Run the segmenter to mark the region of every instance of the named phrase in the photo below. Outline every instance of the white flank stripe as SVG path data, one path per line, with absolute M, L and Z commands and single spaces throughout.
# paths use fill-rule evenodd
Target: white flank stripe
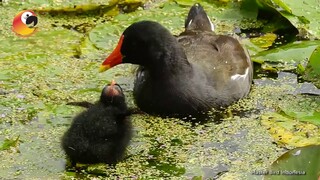
M 245 72 L 246 73 L 242 75 L 240 74 L 236 74 L 232 76 L 231 75 L 231 80 L 238 80 L 243 79 L 243 80 L 247 77 L 249 72 L 249 68 L 247 68 Z
M 211 30 L 214 31 L 215 29 L 214 24 L 211 22 L 209 17 L 207 15 L 207 17 L 209 21 L 211 26 Z

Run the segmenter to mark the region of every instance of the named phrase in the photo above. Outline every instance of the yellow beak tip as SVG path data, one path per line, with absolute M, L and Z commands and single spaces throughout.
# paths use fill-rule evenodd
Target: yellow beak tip
M 110 69 L 110 65 L 101 65 L 99 69 L 99 72 L 103 72 L 109 69 Z

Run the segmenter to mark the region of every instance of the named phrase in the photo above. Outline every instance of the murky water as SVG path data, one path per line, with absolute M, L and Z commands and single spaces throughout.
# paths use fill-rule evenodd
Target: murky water
M 156 10 L 147 11 L 139 10 L 133 15 L 122 14 L 116 17 L 114 21 L 108 21 L 107 17 L 80 16 L 71 18 L 64 15 L 53 16 L 45 14 L 39 16 L 39 31 L 32 37 L 21 39 L 12 34 L 10 30 L 11 18 L 17 13 L 18 6 L 0 6 L 0 16 L 7 17 L 1 25 L 0 80 L 0 144 L 4 144 L 5 140 L 16 141 L 8 148 L 0 150 L 0 177 L 7 179 L 42 179 L 101 178 L 109 177 L 130 178 L 170 178 L 182 178 L 189 179 L 193 177 L 206 178 L 237 179 L 254 178 L 259 179 L 263 177 L 251 175 L 254 170 L 265 169 L 292 145 L 279 145 L 269 132 L 268 127 L 261 124 L 262 116 L 266 113 L 273 113 L 289 104 L 298 109 L 308 103 L 306 109 L 319 109 L 320 100 L 317 96 L 301 95 L 301 93 L 319 95 L 319 90 L 307 83 L 298 83 L 296 75 L 287 73 L 275 73 L 271 76 L 265 75 L 254 80 L 252 90 L 248 97 L 235 104 L 223 112 L 213 113 L 213 118 L 200 123 L 188 122 L 177 119 L 163 118 L 140 114 L 131 116 L 134 127 L 134 136 L 125 159 L 114 167 L 102 164 L 94 165 L 79 165 L 77 170 L 68 166 L 66 158 L 60 146 L 60 138 L 69 126 L 74 116 L 84 109 L 66 105 L 67 102 L 80 101 L 86 101 L 93 102 L 97 100 L 104 85 L 114 79 L 121 85 L 125 92 L 129 106 L 134 108 L 134 102 L 132 96 L 132 84 L 136 67 L 132 65 L 121 65 L 102 74 L 97 73 L 100 64 L 116 43 L 118 36 L 127 25 L 136 20 L 153 18 Z M 161 22 L 176 34 L 181 31 L 187 7 L 180 11 L 174 10 L 180 6 L 170 4 L 162 8 L 161 13 L 165 12 L 165 16 L 158 17 Z M 89 28 L 84 32 L 92 34 L 83 34 L 79 31 L 74 30 L 75 25 L 80 28 L 79 24 Z M 319 138 L 319 128 L 312 137 Z M 216 20 L 217 25 L 224 24 L 220 20 Z M 174 17 L 169 21 L 165 19 L 166 16 Z

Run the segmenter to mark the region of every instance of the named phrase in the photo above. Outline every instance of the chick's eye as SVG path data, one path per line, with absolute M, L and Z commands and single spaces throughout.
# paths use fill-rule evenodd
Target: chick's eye
M 21 16 L 21 20 L 25 25 L 26 23 L 26 21 L 28 17 L 32 16 L 32 13 L 30 12 L 24 12 Z

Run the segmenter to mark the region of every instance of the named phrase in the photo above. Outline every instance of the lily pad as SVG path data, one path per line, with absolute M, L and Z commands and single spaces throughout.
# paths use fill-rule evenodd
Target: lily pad
M 305 72 L 303 78 L 306 80 L 314 82 L 314 83 L 319 89 L 320 85 L 320 50 L 320 46 L 318 46 L 313 52 L 311 56 L 310 57 L 308 64 L 305 70 Z
M 177 30 L 177 32 L 181 32 L 183 29 L 183 14 L 186 14 L 187 12 L 183 13 L 183 9 L 176 4 L 172 3 L 168 3 L 161 8 L 156 10 L 154 9 L 146 10 L 138 9 L 137 11 L 127 14 L 120 14 L 116 16 L 111 20 L 97 26 L 90 31 L 87 38 L 85 38 L 80 48 L 80 54 L 84 56 L 90 56 L 91 52 L 95 51 L 103 55 L 106 49 L 110 53 L 113 47 L 114 48 L 120 36 L 124 29 L 134 22 L 141 20 L 153 20 L 159 22 L 164 25 L 169 24 L 171 28 L 170 30 Z M 169 21 L 168 17 L 172 17 Z M 95 50 L 91 48 L 95 46 Z
M 287 179 L 285 180 L 304 179 L 320 179 L 320 164 L 319 160 L 320 154 L 320 145 L 313 146 L 309 146 L 292 149 L 281 156 L 272 164 L 269 171 L 267 175 L 265 175 L 265 179 L 272 180 L 280 180 Z
M 320 112 L 314 111 L 303 112 L 302 110 L 302 112 L 296 111 L 292 111 L 286 110 L 288 111 L 283 111 L 286 115 L 294 119 L 296 119 L 300 121 L 304 121 L 312 123 L 318 125 L 320 125 Z
M 284 5 L 286 4 L 281 3 L 280 0 L 271 1 L 269 0 L 243 0 L 241 8 L 243 13 L 250 15 L 248 18 L 255 18 L 260 25 L 261 26 L 251 27 L 253 29 L 248 29 L 242 26 L 241 27 L 245 32 L 250 34 L 248 35 L 251 36 L 251 33 L 274 33 L 278 35 L 277 40 L 282 43 L 291 42 L 296 38 L 294 37 L 298 34 L 298 30 L 284 17 L 273 7 L 275 1 L 282 5 L 282 9 L 290 9 Z M 277 46 L 276 41 L 273 45 L 273 47 Z M 280 9 L 278 5 L 278 9 Z
M 284 70 L 288 70 L 297 69 L 295 68 L 299 65 L 297 64 L 303 64 L 307 62 L 307 60 L 310 56 L 314 50 L 320 43 L 320 41 L 299 41 L 297 42 L 289 43 L 289 44 L 273 49 L 268 50 L 260 52 L 253 56 L 252 55 L 252 59 L 258 62 L 261 62 L 268 63 L 274 67 Z
M 267 49 L 268 48 L 271 46 L 272 46 L 273 43 L 277 37 L 277 35 L 272 33 L 268 33 L 264 35 L 259 37 L 253 38 L 251 38 L 251 42 L 261 48 Z
M 172 1 L 153 1 L 131 13 L 120 14 L 111 18 L 94 14 L 90 14 L 85 11 L 80 15 L 76 13 L 59 13 L 65 8 L 72 10 L 74 4 L 79 8 L 86 5 L 82 0 L 73 1 L 49 0 L 27 0 L 23 1 L 5 0 L 0 4 L 0 13 L 3 20 L 1 25 L 0 82 L 0 127 L 2 136 L 14 139 L 19 136 L 21 140 L 18 147 L 0 151 L 1 160 L 0 169 L 0 179 L 70 179 L 74 178 L 83 179 L 111 178 L 130 179 L 185 179 L 198 178 L 244 179 L 247 172 L 253 169 L 267 168 L 279 155 L 282 150 L 273 143 L 266 130 L 255 119 L 260 116 L 260 110 L 268 110 L 264 107 L 271 108 L 276 104 L 292 101 L 279 102 L 278 98 L 286 95 L 288 87 L 273 87 L 269 85 L 262 87 L 254 85 L 248 99 L 242 99 L 238 105 L 246 109 L 254 109 L 255 113 L 236 114 L 228 119 L 221 119 L 220 125 L 210 121 L 205 124 L 192 124 L 176 119 L 167 119 L 145 115 L 133 115 L 134 131 L 132 142 L 128 148 L 128 156 L 121 162 L 114 166 L 107 166 L 103 164 L 96 166 L 80 167 L 80 171 L 72 172 L 65 170 L 66 157 L 60 146 L 60 138 L 69 126 L 73 117 L 83 109 L 65 105 L 67 102 L 80 101 L 93 102 L 98 99 L 103 86 L 113 78 L 123 87 L 130 107 L 134 106 L 132 88 L 126 87 L 127 81 L 122 80 L 130 76 L 129 82 L 133 82 L 132 69 L 122 65 L 102 74 L 97 73 L 98 66 L 116 44 L 122 31 L 133 22 L 144 19 L 158 21 L 176 35 L 183 31 L 184 20 L 191 5 L 186 6 Z M 214 1 L 200 0 L 201 3 L 216 26 L 218 34 L 231 33 L 236 25 L 242 28 L 262 27 L 263 23 L 255 21 L 258 12 L 249 13 L 250 7 L 241 10 L 243 1 L 232 1 L 226 0 Z M 46 4 L 44 9 L 56 9 L 59 15 L 54 16 L 38 13 L 39 21 L 39 31 L 30 37 L 22 39 L 15 36 L 10 29 L 14 15 L 23 8 L 42 8 L 42 4 Z M 313 124 L 302 122 L 286 115 L 280 115 L 297 124 L 289 131 L 305 133 L 304 140 L 319 137 L 317 126 Z M 99 2 L 106 3 L 110 1 L 91 0 L 90 4 L 103 7 Z M 251 43 L 253 52 L 257 53 L 264 50 Z M 128 10 L 120 1 L 120 10 Z
M 308 145 L 313 145 L 320 144 L 320 134 L 319 127 L 316 125 L 304 122 L 302 122 L 291 117 L 285 116 L 278 113 L 267 113 L 261 116 L 261 121 L 262 125 L 266 127 L 271 135 L 278 144 L 286 146 L 293 146 L 300 147 Z
M 231 34 L 236 26 L 244 26 L 239 22 L 246 21 L 246 26 L 255 26 L 256 21 L 254 17 L 249 19 L 240 9 L 242 3 L 229 3 L 226 5 L 220 5 L 209 3 L 206 1 L 177 1 L 177 3 L 169 2 L 163 3 L 161 9 L 145 9 L 147 10 L 138 9 L 137 11 L 127 14 L 120 14 L 115 16 L 113 20 L 105 22 L 104 24 L 99 25 L 95 28 L 89 33 L 89 38 L 92 43 L 98 48 L 106 49 L 107 50 L 111 50 L 113 46 L 115 46 L 119 38 L 119 35 L 123 32 L 126 27 L 135 22 L 143 20 L 150 20 L 158 22 L 170 30 L 174 35 L 180 34 L 184 29 L 184 21 L 187 14 L 191 5 L 195 3 L 199 3 L 203 6 L 211 20 L 216 26 L 216 32 L 220 33 L 224 33 Z
M 259 4 L 263 4 L 267 6 L 272 8 L 277 11 L 283 16 L 289 20 L 300 32 L 300 34 L 304 34 L 305 30 L 307 32 L 306 36 L 310 35 L 317 38 L 320 38 L 320 18 L 319 9 L 320 9 L 318 0 L 299 1 L 285 0 L 273 0 L 275 1 L 267 0 L 257 0 Z
M 97 0 L 89 2 L 86 0 L 67 1 L 53 0 L 30 0 L 26 1 L 9 1 L 8 4 L 11 5 L 18 5 L 23 7 L 24 8 L 39 9 L 47 10 L 47 11 L 60 8 L 64 8 L 69 11 L 73 11 L 72 9 L 78 10 L 82 8 L 82 10 L 89 10 L 96 7 L 96 6 L 103 5 L 112 5 L 118 2 L 118 0 Z M 70 9 L 67 8 L 70 7 Z

